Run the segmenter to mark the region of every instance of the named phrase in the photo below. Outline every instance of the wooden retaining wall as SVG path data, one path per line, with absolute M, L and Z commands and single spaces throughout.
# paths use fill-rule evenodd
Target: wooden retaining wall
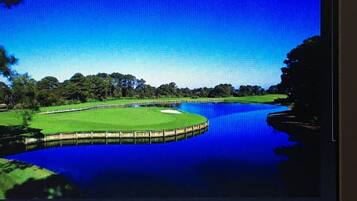
M 112 132 L 114 131 L 108 132 L 87 132 L 65 133 L 59 133 L 55 134 L 47 135 L 43 137 L 35 138 L 37 137 L 25 137 L 23 142 L 25 145 L 30 144 L 41 142 L 68 140 L 92 139 L 100 139 L 119 138 L 128 139 L 151 138 L 161 138 L 177 136 L 185 134 L 192 133 L 198 131 L 203 131 L 207 129 L 209 124 L 207 120 L 206 122 L 199 124 L 187 127 L 167 130 L 161 130 L 139 131 L 120 131 Z

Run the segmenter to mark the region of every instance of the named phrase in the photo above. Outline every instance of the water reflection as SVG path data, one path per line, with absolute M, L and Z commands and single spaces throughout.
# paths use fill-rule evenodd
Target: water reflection
M 285 189 L 284 194 L 291 196 L 320 196 L 320 177 L 321 171 L 320 162 L 320 141 L 318 133 L 311 131 L 303 131 L 297 134 L 300 135 L 306 136 L 302 139 L 292 137 L 298 144 L 290 146 L 281 146 L 276 148 L 275 151 L 276 155 L 287 157 L 287 160 L 281 162 L 278 167 L 282 177 Z
M 93 145 L 108 144 L 106 145 L 113 144 L 146 144 L 165 143 L 183 140 L 187 140 L 188 139 L 204 133 L 209 129 L 205 128 L 198 131 L 172 136 L 146 138 L 104 138 L 72 139 L 51 141 L 45 142 L 41 142 L 29 144 L 24 144 L 22 138 L 18 136 L 18 137 L 9 138 L 0 140 L 0 157 L 5 157 L 3 156 L 11 155 L 28 151 L 32 151 L 36 150 L 49 148 L 53 147 L 57 147 L 79 145 Z
M 151 145 L 137 141 L 135 146 L 124 143 L 120 144 L 103 142 L 99 145 L 93 145 L 86 143 L 80 143 L 88 146 L 66 146 L 49 148 L 7 156 L 7 158 L 19 160 L 34 164 L 52 170 L 65 176 L 79 187 L 83 196 L 88 198 L 103 197 L 219 197 L 253 196 L 275 197 L 295 195 L 300 196 L 314 196 L 318 194 L 314 189 L 310 190 L 304 188 L 310 181 L 302 179 L 298 181 L 295 177 L 302 178 L 302 167 L 314 174 L 309 168 L 312 161 L 302 162 L 288 162 L 295 157 L 304 158 L 298 154 L 282 149 L 277 147 L 293 147 L 299 143 L 290 141 L 286 133 L 276 130 L 267 124 L 266 119 L 268 113 L 281 111 L 288 109 L 282 106 L 259 104 L 185 103 L 174 107 L 180 110 L 200 114 L 207 117 L 210 123 L 209 130 L 202 135 L 185 140 L 179 140 L 169 143 L 151 142 Z M 298 164 L 298 170 L 294 169 L 293 164 Z

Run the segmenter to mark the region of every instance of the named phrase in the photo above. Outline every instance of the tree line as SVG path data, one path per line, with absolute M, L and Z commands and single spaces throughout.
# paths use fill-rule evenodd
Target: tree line
M 97 100 L 102 101 L 107 99 L 122 98 L 149 98 L 172 97 L 221 97 L 236 96 L 259 95 L 270 93 L 279 93 L 277 86 L 271 86 L 268 90 L 264 90 L 261 86 L 243 85 L 236 89 L 230 84 L 220 84 L 212 88 L 205 87 L 193 89 L 185 88 L 179 88 L 174 82 L 163 84 L 158 87 L 150 86 L 144 79 L 140 79 L 130 74 L 123 74 L 115 72 L 110 74 L 104 73 L 99 73 L 95 75 L 89 75 L 85 76 L 80 73 L 75 73 L 72 77 L 67 80 L 60 82 L 56 77 L 48 76 L 38 81 L 34 80 L 27 74 L 21 74 L 12 75 L 10 86 L 0 81 L 0 103 L 6 103 L 9 107 L 22 108 L 32 108 L 36 106 L 48 106 L 84 102 L 91 100 Z

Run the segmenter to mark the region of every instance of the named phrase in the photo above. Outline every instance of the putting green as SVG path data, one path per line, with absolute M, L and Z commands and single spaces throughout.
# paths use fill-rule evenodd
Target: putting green
M 30 127 L 35 128 L 42 129 L 42 133 L 46 134 L 78 132 L 103 131 L 132 131 L 155 130 L 161 130 L 181 128 L 203 123 L 207 120 L 205 117 L 195 114 L 184 112 L 179 113 L 181 114 L 174 114 L 162 113 L 161 110 L 165 110 L 165 108 L 157 107 L 140 107 L 136 108 L 112 108 L 89 110 L 74 112 L 61 113 L 44 115 L 36 114 L 31 122 Z

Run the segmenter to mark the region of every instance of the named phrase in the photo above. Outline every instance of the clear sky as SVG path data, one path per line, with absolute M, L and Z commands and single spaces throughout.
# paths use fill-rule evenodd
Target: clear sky
M 27 72 L 34 78 L 38 80 L 48 75 L 55 76 L 61 81 L 68 78 L 77 72 L 88 74 L 119 72 L 125 74 L 129 73 L 146 80 L 148 84 L 155 86 L 173 81 L 180 87 L 188 87 L 192 88 L 206 86 L 211 87 L 219 83 L 232 83 L 235 87 L 244 84 L 257 84 L 265 87 L 280 82 L 280 70 L 287 53 L 306 38 L 320 33 L 320 0 L 70 0 L 26 0 L 21 4 L 9 10 L 0 9 L 0 44 L 19 59 L 19 63 L 14 68 L 21 73 Z

